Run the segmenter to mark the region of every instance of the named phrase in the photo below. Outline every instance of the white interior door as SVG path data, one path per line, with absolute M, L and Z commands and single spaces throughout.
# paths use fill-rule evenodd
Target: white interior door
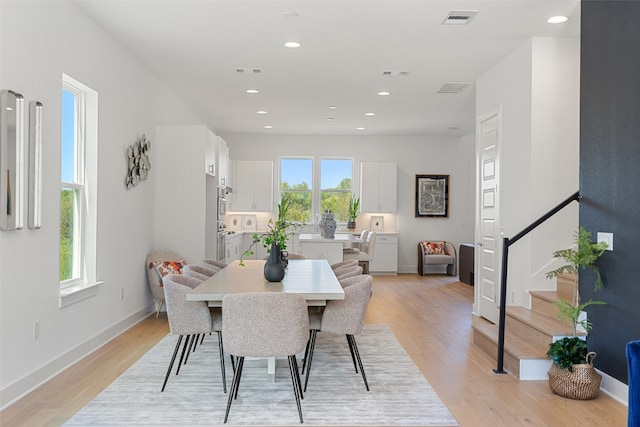
M 495 111 L 479 117 L 477 129 L 479 130 L 478 143 L 478 169 L 479 173 L 478 186 L 478 223 L 476 227 L 476 234 L 477 238 L 475 274 L 476 299 L 478 306 L 478 314 L 497 324 L 499 313 L 499 298 L 501 255 L 502 250 L 500 237 L 499 214 L 499 162 L 501 135 L 500 125 L 501 121 L 500 111 Z

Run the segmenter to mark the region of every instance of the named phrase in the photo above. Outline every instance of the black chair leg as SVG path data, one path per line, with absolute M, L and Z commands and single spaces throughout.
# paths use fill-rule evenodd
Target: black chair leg
M 244 361 L 244 357 L 238 357 L 237 361 L 238 365 L 236 370 L 234 376 L 231 387 L 229 391 L 227 406 L 224 419 L 224 423 L 227 422 L 230 409 L 232 401 L 235 397 L 239 383 L 242 370 L 242 365 Z
M 288 356 L 290 369 L 295 397 L 300 419 L 300 423 L 303 423 L 303 419 L 300 401 L 302 397 L 302 393 L 301 389 L 300 382 L 299 372 L 297 368 L 297 362 L 295 359 L 295 355 Z
M 308 356 L 308 362 L 305 358 L 306 368 L 305 380 L 304 391 L 306 392 L 312 361 L 315 345 L 316 338 L 318 330 L 311 330 L 311 333 L 308 345 L 309 349 Z M 304 372 L 304 366 L 303 369 Z
M 170 363 L 166 374 L 165 377 L 161 391 L 162 392 L 163 392 L 165 388 L 173 365 L 182 340 L 184 335 L 180 335 L 176 344 Z
M 189 344 L 191 336 L 187 335 L 185 340 L 184 341 L 183 347 L 177 369 L 176 374 L 177 375 L 178 375 L 181 367 L 182 366 L 184 357 L 188 347 L 189 347 Z M 186 364 L 186 360 L 184 363 Z
M 221 371 L 223 386 L 224 393 L 227 393 L 226 376 L 225 368 L 224 355 L 223 344 L 222 339 L 222 335 L 221 331 L 217 331 L 219 348 L 219 355 L 220 359 Z
M 349 335 L 346 335 L 347 340 L 353 363 L 355 370 L 356 373 L 358 373 L 358 369 L 355 355 L 352 342 L 349 337 Z
M 366 387 L 366 390 L 369 391 L 369 387 L 361 360 L 357 346 L 355 338 L 353 335 L 347 335 L 348 338 L 352 344 L 353 349 L 356 356 L 359 367 Z
M 235 391 L 234 395 L 234 399 L 237 399 L 238 392 L 242 373 L 244 361 L 244 357 L 240 358 L 242 359 L 238 358 L 236 369 L 236 373 L 238 376 L 238 382 L 237 382 Z
M 195 349 L 196 342 L 197 342 L 199 338 L 199 334 L 197 335 L 191 335 L 190 338 L 190 343 L 187 351 L 185 355 L 184 364 L 186 365 L 188 361 L 189 356 Z

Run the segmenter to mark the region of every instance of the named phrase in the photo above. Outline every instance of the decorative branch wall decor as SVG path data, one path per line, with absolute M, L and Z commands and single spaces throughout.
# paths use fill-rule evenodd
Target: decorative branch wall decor
M 146 180 L 151 167 L 149 156 L 151 145 L 151 143 L 144 134 L 139 140 L 127 149 L 128 161 L 128 172 L 126 178 L 126 185 L 127 189 L 137 185 L 140 180 Z

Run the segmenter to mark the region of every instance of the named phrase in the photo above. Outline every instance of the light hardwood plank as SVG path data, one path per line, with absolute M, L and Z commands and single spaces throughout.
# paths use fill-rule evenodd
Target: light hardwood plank
M 437 392 L 462 427 L 512 426 L 626 426 L 627 408 L 604 394 L 591 401 L 574 401 L 557 396 L 551 392 L 546 381 L 521 381 L 510 375 L 497 375 L 492 372 L 496 362 L 472 344 L 471 315 L 474 288 L 460 282 L 454 277 L 436 275 L 422 277 L 415 274 L 403 274 L 396 276 L 375 276 L 373 295 L 366 318 L 368 323 L 389 325 L 407 352 Z M 49 381 L 0 413 L 0 426 L 60 426 L 121 374 L 168 333 L 166 315 L 157 319 L 150 316 L 106 345 Z M 366 355 L 362 354 L 363 362 L 366 367 Z

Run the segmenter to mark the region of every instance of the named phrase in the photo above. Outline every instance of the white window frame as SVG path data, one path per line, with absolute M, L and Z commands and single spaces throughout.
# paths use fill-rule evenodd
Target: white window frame
M 73 277 L 60 282 L 60 308 L 97 294 L 96 286 L 102 283 L 97 281 L 96 263 L 97 241 L 97 200 L 98 104 L 98 93 L 89 87 L 65 74 L 62 75 L 62 89 L 71 92 L 76 96 L 75 121 L 76 139 L 75 143 L 74 182 L 61 182 L 60 190 L 65 189 L 73 189 L 76 195 L 74 207 L 74 244 Z

